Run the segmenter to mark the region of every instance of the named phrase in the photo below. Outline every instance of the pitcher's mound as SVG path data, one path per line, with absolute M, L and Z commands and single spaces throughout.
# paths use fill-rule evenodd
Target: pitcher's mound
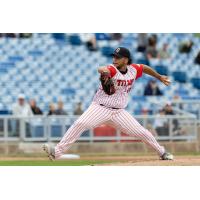
M 140 157 L 142 158 L 136 157 L 135 158 L 133 157 L 130 161 L 126 162 L 121 162 L 121 161 L 113 163 L 105 164 L 102 165 L 106 166 L 200 166 L 200 156 L 175 156 L 175 158 L 172 162 L 171 160 L 167 161 L 163 160 L 159 160 L 159 159 L 153 156 L 149 156 L 151 157 Z

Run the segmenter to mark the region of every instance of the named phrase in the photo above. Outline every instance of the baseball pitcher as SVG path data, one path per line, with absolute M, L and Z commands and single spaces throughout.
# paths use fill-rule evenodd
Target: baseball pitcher
M 100 81 L 101 83 L 97 92 L 96 93 L 92 102 L 88 109 L 81 115 L 67 131 L 59 143 L 54 147 L 49 146 L 48 144 L 44 144 L 43 148 L 50 160 L 59 159 L 80 136 L 85 130 L 91 129 L 106 122 L 110 121 L 121 131 L 137 138 L 141 140 L 145 143 L 151 146 L 159 155 L 160 159 L 165 160 L 173 160 L 173 155 L 167 152 L 164 147 L 160 146 L 159 144 L 151 133 L 137 122 L 137 120 L 125 110 L 128 103 L 128 97 L 131 90 L 136 80 L 141 77 L 143 73 L 147 74 L 156 78 L 167 86 L 171 83 L 167 76 L 161 75 L 147 65 L 139 64 L 132 64 L 131 57 L 129 50 L 123 47 L 119 47 L 112 53 L 113 59 L 113 63 L 107 66 L 102 67 L 98 68 L 98 72 L 100 75 Z

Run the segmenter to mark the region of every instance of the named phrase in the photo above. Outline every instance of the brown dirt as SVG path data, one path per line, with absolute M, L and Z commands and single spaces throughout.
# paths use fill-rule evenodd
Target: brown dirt
M 9 157 L 3 156 L 5 157 L 0 157 L 0 161 L 18 161 L 21 160 L 19 161 L 32 160 L 47 160 L 47 158 L 45 157 Z
M 172 161 L 166 161 L 160 160 L 155 156 L 142 156 L 138 157 L 133 157 L 127 161 L 122 161 L 111 163 L 105 164 L 101 164 L 101 166 L 200 166 L 200 156 L 176 156 L 174 160 Z

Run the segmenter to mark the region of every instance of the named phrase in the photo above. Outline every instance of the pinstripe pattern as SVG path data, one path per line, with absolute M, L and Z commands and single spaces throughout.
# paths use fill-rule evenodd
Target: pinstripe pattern
M 158 143 L 152 134 L 146 129 L 140 125 L 134 117 L 130 115 L 127 111 L 122 109 L 119 113 L 116 113 L 112 115 L 112 122 L 122 130 L 120 131 L 122 131 L 130 135 L 142 140 L 144 142 L 149 145 L 157 151 L 159 155 L 162 155 L 165 151 L 163 147 L 158 144 Z
M 61 141 L 59 142 L 55 148 L 55 154 L 56 158 L 60 157 L 63 153 L 64 152 L 68 150 L 71 146 L 80 136 L 84 131 L 88 129 L 93 128 L 108 121 L 112 121 L 116 126 L 124 132 L 132 136 L 136 137 L 140 139 L 144 142 L 148 144 L 154 149 L 158 152 L 159 155 L 162 155 L 164 152 L 164 148 L 160 146 L 151 133 L 140 125 L 128 112 L 123 109 L 116 110 L 109 108 L 104 107 L 99 105 L 95 103 L 92 103 L 91 105 L 85 112 L 68 130 L 65 134 Z
M 127 106 L 128 102 L 128 98 L 129 92 L 126 91 L 128 90 L 130 91 L 133 85 L 137 75 L 137 71 L 134 67 L 130 66 L 126 66 L 128 70 L 126 74 L 121 74 L 117 68 L 113 66 L 116 70 L 117 72 L 112 78 L 116 91 L 113 95 L 108 95 L 104 92 L 102 87 L 100 83 L 100 85 L 98 90 L 94 97 L 93 101 L 99 103 L 97 104 L 102 104 L 108 107 L 124 108 Z M 133 80 L 132 85 L 128 85 L 124 83 L 130 80 Z
M 57 158 L 62 155 L 62 153 L 70 148 L 71 144 L 73 144 L 80 136 L 84 131 L 89 129 L 94 128 L 94 127 L 104 123 L 110 119 L 112 114 L 109 110 L 94 103 L 92 103 L 88 109 L 81 115 L 79 119 L 75 121 L 75 122 L 68 130 L 65 134 L 61 141 L 59 142 L 55 148 L 55 154 L 56 158 Z
M 134 83 L 134 81 L 142 75 L 142 65 L 133 64 L 127 67 L 128 70 L 126 74 L 121 74 L 118 69 L 112 66 L 116 72 L 112 78 L 115 86 L 116 92 L 112 95 L 107 95 L 103 90 L 100 84 L 99 89 L 94 97 L 92 104 L 90 106 L 80 117 L 68 130 L 65 134 L 60 142 L 56 145 L 55 150 L 55 155 L 56 159 L 61 156 L 64 152 L 68 150 L 72 144 L 76 141 L 85 130 L 93 128 L 108 121 L 112 121 L 116 126 L 124 132 L 132 136 L 136 137 L 144 142 L 149 145 L 161 155 L 165 152 L 164 148 L 158 144 L 158 143 L 151 133 L 143 127 L 126 111 L 123 109 L 127 106 L 128 100 L 128 95 Z M 103 104 L 105 106 L 100 106 L 99 104 Z M 112 107 L 121 109 L 112 109 Z

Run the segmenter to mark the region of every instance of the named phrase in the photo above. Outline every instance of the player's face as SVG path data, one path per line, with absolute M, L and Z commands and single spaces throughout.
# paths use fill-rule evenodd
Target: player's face
M 115 67 L 120 68 L 125 67 L 123 66 L 127 65 L 127 58 L 121 57 L 123 58 L 121 58 L 114 56 L 113 59 L 113 63 Z

